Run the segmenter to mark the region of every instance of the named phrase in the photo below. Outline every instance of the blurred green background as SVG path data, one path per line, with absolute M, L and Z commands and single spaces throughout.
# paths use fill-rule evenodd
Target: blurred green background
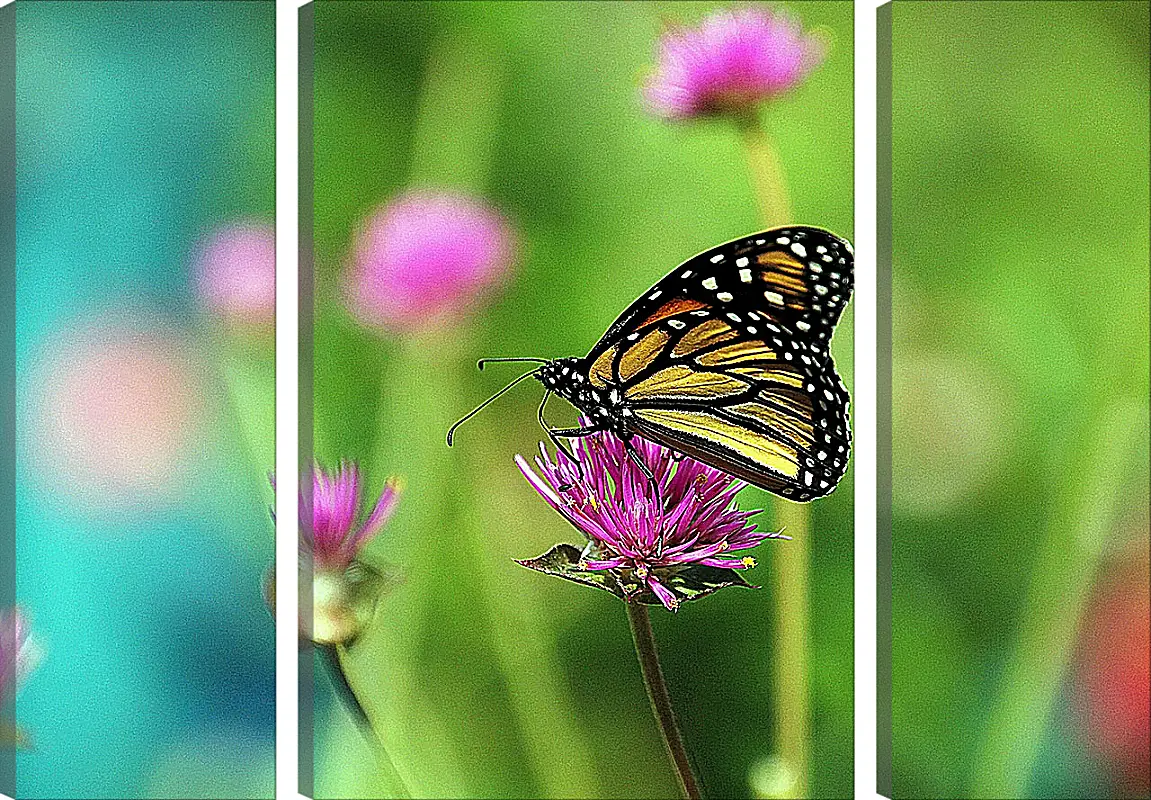
M 270 2 L 19 2 L 16 7 L 17 454 L 16 535 L 17 602 L 26 610 L 46 655 L 17 699 L 17 720 L 33 744 L 17 754 L 17 795 L 22 798 L 272 797 L 274 776 L 274 635 L 259 585 L 273 553 L 267 478 L 274 454 L 274 362 L 270 338 L 218 331 L 196 302 L 191 269 L 197 248 L 209 232 L 238 219 L 271 221 L 274 208 L 274 4 Z M 237 404 L 245 406 L 249 428 L 242 426 Z
M 541 502 L 512 465 L 513 454 L 534 452 L 542 433 L 534 420 L 540 392 L 523 387 L 462 429 L 452 451 L 442 438 L 452 422 L 515 375 L 513 367 L 476 372 L 476 357 L 502 355 L 583 355 L 624 307 L 677 263 L 704 249 L 759 228 L 739 136 L 725 124 L 668 125 L 645 114 L 638 90 L 666 20 L 693 22 L 718 5 L 662 3 L 367 3 L 320 0 L 315 9 L 315 442 L 320 460 L 360 459 L 375 491 L 390 472 L 405 475 L 409 484 L 394 521 L 366 555 L 401 565 L 408 581 L 382 602 L 374 627 L 351 651 L 348 668 L 399 770 L 417 797 L 674 796 L 675 786 L 644 693 L 625 618 L 617 599 L 523 570 L 512 562 L 579 536 Z M 463 188 L 490 197 L 516 225 L 524 246 L 516 277 L 502 297 L 461 330 L 397 338 L 358 327 L 339 303 L 338 283 L 355 230 L 367 214 L 406 188 Z M 731 590 L 671 614 L 652 612 L 674 701 L 706 791 L 712 797 L 749 797 L 761 792 L 775 744 L 771 727 L 773 598 L 769 587 L 753 592 Z M 799 90 L 764 112 L 781 152 L 798 220 L 852 235 L 852 4 L 845 2 L 790 3 L 806 25 L 824 28 L 833 43 L 828 59 Z M 812 661 L 814 795 L 844 797 L 852 792 L 852 483 L 851 472 L 833 497 L 814 504 Z M 382 796 L 391 791 L 362 736 L 330 698 L 327 677 L 318 672 L 317 797 Z M 837 364 L 851 385 L 851 308 L 833 343 Z M 774 544 L 762 547 L 751 581 L 769 585 Z M 766 507 L 768 495 L 751 489 L 740 497 L 744 507 Z
M 1148 4 L 1144 2 L 895 2 L 893 12 L 894 428 L 893 683 L 894 790 L 897 797 L 1147 797 L 1148 306 Z M 1123 603 L 1099 606 L 1116 581 L 1127 581 Z

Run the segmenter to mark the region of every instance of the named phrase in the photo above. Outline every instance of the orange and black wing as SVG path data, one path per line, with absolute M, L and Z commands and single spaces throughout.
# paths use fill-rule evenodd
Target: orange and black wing
M 624 312 L 586 359 L 588 379 L 599 390 L 618 392 L 627 424 L 640 435 L 687 454 L 782 496 L 804 501 L 831 493 L 845 472 L 850 448 L 849 399 L 828 352 L 830 336 L 851 293 L 853 258 L 847 242 L 815 228 L 790 227 L 772 230 L 723 245 L 686 261 Z

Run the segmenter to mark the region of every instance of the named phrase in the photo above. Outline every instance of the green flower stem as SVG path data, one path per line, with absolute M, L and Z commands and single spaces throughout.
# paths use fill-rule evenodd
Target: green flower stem
M 690 800 L 698 800 L 702 797 L 675 717 L 667 687 L 661 668 L 656 644 L 647 606 L 640 603 L 625 602 L 627 613 L 636 650 L 650 703 L 673 765 L 680 781 L 684 796 Z
M 808 583 L 811 529 L 809 507 L 781 498 L 774 498 L 776 521 L 792 539 L 773 553 L 776 606 L 775 690 L 776 700 L 776 738 L 779 756 L 783 765 L 794 778 L 788 797 L 805 797 L 809 794 L 810 726 L 809 638 L 810 601 Z M 781 161 L 773 142 L 756 115 L 737 120 L 749 169 L 750 178 L 762 220 L 766 227 L 776 227 L 794 222 Z
M 800 798 L 809 796 L 808 780 L 810 765 L 809 604 L 810 514 L 807 506 L 778 498 L 775 502 L 775 517 L 778 524 L 792 539 L 773 550 L 773 575 L 777 605 L 774 685 L 776 700 L 776 742 L 782 765 L 794 779 L 789 791 L 782 796 Z
M 377 733 L 369 715 L 359 699 L 359 695 L 351 682 L 348 671 L 348 649 L 342 645 L 333 647 L 321 647 L 334 674 L 334 678 L 341 687 L 341 693 L 345 695 L 345 701 L 359 724 L 366 729 L 372 740 L 385 782 L 392 789 L 390 797 L 406 799 L 413 797 L 403 778 L 397 769 L 385 747 L 382 739 Z
M 971 798 L 1013 798 L 1026 797 L 1042 739 L 1076 640 L 1079 624 L 1115 514 L 1125 474 L 1140 440 L 1146 436 L 1146 403 L 1127 398 L 1098 415 L 1064 464 L 1064 476 L 1054 484 L 1073 487 L 1062 495 L 1047 523 L 1029 583 L 1018 635 L 1000 681 L 999 694 L 992 708 L 976 758 Z
M 387 532 L 389 559 L 399 564 L 407 577 L 404 585 L 377 610 L 375 622 L 357 645 L 358 657 L 371 664 L 371 682 L 361 697 L 366 709 L 388 735 L 392 753 L 411 781 L 412 788 L 421 796 L 472 796 L 477 793 L 476 774 L 450 732 L 467 722 L 453 717 L 452 710 L 436 700 L 437 682 L 457 679 L 432 668 L 429 642 L 465 640 L 475 645 L 474 586 L 470 575 L 460 574 L 450 548 L 443 547 L 443 534 L 455 528 L 459 477 L 453 452 L 444 446 L 443 435 L 458 410 L 467 330 L 436 330 L 410 335 L 397 342 L 383 375 L 378 427 L 370 474 L 381 476 L 393 473 L 404 475 L 407 484 L 398 511 Z M 450 613 L 444 605 L 459 600 L 466 614 Z M 446 598 L 442 586 L 453 587 Z
M 794 221 L 781 160 L 772 140 L 757 117 L 750 116 L 737 121 L 748 163 L 750 178 L 762 221 L 768 228 L 790 224 Z
M 542 612 L 536 582 L 527 579 L 523 568 L 513 562 L 506 543 L 515 542 L 523 520 L 509 518 L 508 510 L 525 487 L 517 470 L 506 469 L 509 441 L 501 438 L 500 431 L 505 428 L 494 415 L 477 417 L 465 433 L 470 444 L 460 446 L 461 452 L 453 454 L 465 461 L 469 476 L 486 476 L 483 488 L 476 486 L 468 504 L 476 509 L 466 520 L 473 557 L 478 566 L 493 646 L 508 684 L 510 698 L 522 731 L 524 744 L 545 797 L 602 797 L 593 755 L 579 725 L 560 658 L 556 648 L 554 630 Z
M 225 388 L 228 403 L 239 432 L 244 452 L 261 485 L 266 485 L 266 476 L 274 467 L 275 445 L 275 367 L 274 340 L 262 333 L 230 333 L 217 329 L 209 332 L 206 344 L 213 353 L 220 354 L 218 373 Z

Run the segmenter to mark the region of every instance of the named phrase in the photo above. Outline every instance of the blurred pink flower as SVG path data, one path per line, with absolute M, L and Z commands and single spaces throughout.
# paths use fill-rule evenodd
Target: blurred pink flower
M 17 607 L 16 609 L 0 612 L 0 707 L 13 698 L 19 685 L 35 667 L 41 658 L 42 652 L 36 642 L 31 638 L 27 618 Z
M 695 27 L 675 27 L 661 37 L 656 69 L 642 90 L 651 113 L 669 119 L 682 119 L 727 113 L 745 113 L 763 101 L 771 99 L 796 87 L 824 58 L 827 44 L 821 37 L 804 33 L 797 18 L 784 10 L 747 7 L 714 12 Z
M 275 322 L 275 230 L 272 226 L 254 222 L 241 222 L 217 229 L 202 245 L 194 265 L 195 280 L 201 301 L 209 310 L 231 321 L 249 324 Z
M 1114 769 L 1124 789 L 1133 796 L 1145 796 L 1151 786 L 1151 596 L 1148 591 L 1151 572 L 1144 555 L 1124 565 L 1105 579 L 1097 589 L 1084 621 L 1077 668 L 1076 706 L 1086 740 L 1091 748 Z
M 388 478 L 376 502 L 365 516 L 362 480 L 358 466 L 342 461 L 337 472 L 330 472 L 317 465 L 313 465 L 312 524 L 308 526 L 304 498 L 300 497 L 300 568 L 305 580 L 310 565 L 312 588 L 311 618 L 299 617 L 301 638 L 319 645 L 350 645 L 371 623 L 379 597 L 399 581 L 399 575 L 387 567 L 382 571 L 359 560 L 363 547 L 380 533 L 396 509 L 401 491 L 399 478 Z M 264 581 L 265 598 L 274 615 L 275 605 L 275 569 L 273 564 Z M 273 475 L 270 482 L 277 487 Z
M 353 314 L 364 324 L 397 332 L 425 328 L 440 321 L 458 318 L 475 311 L 483 300 L 507 279 L 516 254 L 515 235 L 509 223 L 489 204 L 461 193 L 418 191 L 397 198 L 370 217 L 360 231 L 345 286 L 346 299 Z
M 26 618 L 18 608 L 0 612 L 0 709 L 6 716 L 0 719 L 0 747 L 27 745 L 28 741 L 13 719 L 6 715 L 12 711 L 12 702 L 21 683 L 36 666 L 42 655 L 42 651 L 30 634 Z
M 42 484 L 51 496 L 82 510 L 153 513 L 165 502 L 182 497 L 189 487 L 189 477 L 202 460 L 206 389 L 186 348 L 173 335 L 128 322 L 102 326 L 85 326 L 63 331 L 52 342 L 31 383 L 28 412 L 31 421 L 24 446 Z
M 301 526 L 306 546 L 310 545 L 314 556 L 315 570 L 346 569 L 358 555 L 364 546 L 381 531 L 394 512 L 399 500 L 400 487 L 398 478 L 389 478 L 370 513 L 361 520 L 362 492 L 362 479 L 357 465 L 341 461 L 338 472 L 330 473 L 317 465 L 313 469 L 313 523 L 311 527 L 311 541 L 307 540 L 307 526 Z

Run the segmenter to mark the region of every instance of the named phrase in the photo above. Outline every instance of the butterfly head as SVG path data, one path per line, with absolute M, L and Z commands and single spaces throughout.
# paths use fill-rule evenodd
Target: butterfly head
M 534 375 L 546 389 L 553 391 L 570 400 L 570 394 L 582 381 L 583 376 L 578 368 L 580 359 L 572 357 L 556 359 L 549 361 L 536 370 Z
M 622 436 L 628 436 L 624 418 L 629 413 L 622 405 L 622 399 L 618 390 L 613 388 L 598 388 L 592 384 L 588 376 L 585 359 L 571 357 L 551 360 L 536 371 L 535 375 L 548 392 L 557 394 L 578 409 L 591 425 L 598 429 L 612 431 Z

